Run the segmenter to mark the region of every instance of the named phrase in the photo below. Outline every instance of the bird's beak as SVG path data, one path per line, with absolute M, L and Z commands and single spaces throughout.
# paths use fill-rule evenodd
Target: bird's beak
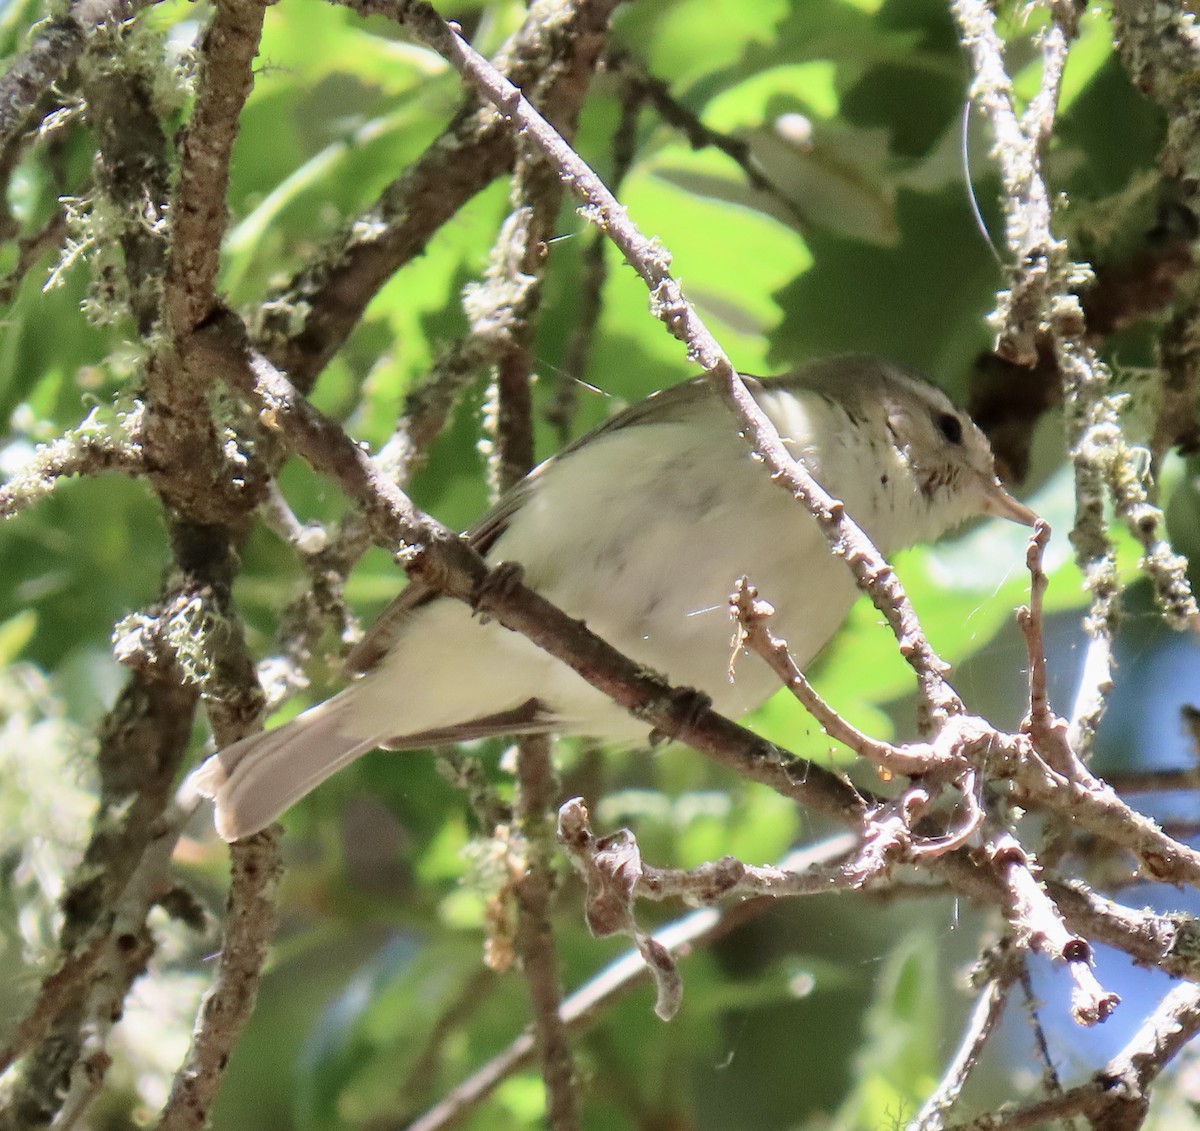
M 985 482 L 984 489 L 983 510 L 986 514 L 1007 519 L 1028 526 L 1034 526 L 1039 518 L 1037 514 L 1007 491 L 999 479 L 994 479 L 990 482 Z

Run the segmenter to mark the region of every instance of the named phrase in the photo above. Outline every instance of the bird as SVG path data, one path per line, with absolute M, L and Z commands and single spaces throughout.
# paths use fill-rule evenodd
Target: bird
M 775 608 L 772 633 L 785 640 L 801 669 L 831 640 L 858 595 L 848 565 L 835 557 L 814 518 L 769 476 L 711 381 L 701 377 L 671 386 L 623 410 L 543 463 L 505 494 L 464 537 L 491 564 L 514 561 L 523 567 L 523 581 L 632 659 L 710 697 L 713 709 L 736 719 L 764 702 L 780 684 L 766 664 L 748 657 L 731 670 L 730 593 L 745 576 Z M 189 778 L 191 789 L 215 802 L 215 829 L 229 842 L 258 832 L 338 770 L 372 749 L 414 750 L 500 735 L 587 735 L 628 747 L 650 744 L 649 727 L 523 636 L 476 616 L 467 605 L 414 582 L 405 587 L 348 655 L 346 667 L 354 678 L 344 689 L 275 729 L 244 738 L 210 756 Z M 938 537 L 971 517 L 990 515 L 1033 526 L 1037 516 L 1003 487 L 985 434 L 934 384 L 914 369 L 873 355 L 855 354 L 817 360 L 790 375 L 744 379 L 790 453 L 839 501 L 884 555 Z

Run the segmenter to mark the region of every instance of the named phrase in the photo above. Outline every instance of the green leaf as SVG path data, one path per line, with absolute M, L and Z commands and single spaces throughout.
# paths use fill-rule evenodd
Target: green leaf
M 35 634 L 37 627 L 37 614 L 33 610 L 27 609 L 0 623 L 0 667 L 7 666 L 15 661 Z
M 620 40 L 637 47 L 637 54 L 652 74 L 670 75 L 677 86 L 683 88 L 704 76 L 735 63 L 753 46 L 774 43 L 776 26 L 790 10 L 787 0 L 756 0 L 750 19 L 744 0 L 678 0 L 672 4 L 623 5 L 613 22 Z
M 718 93 L 704 106 L 704 121 L 710 128 L 726 133 L 767 124 L 786 111 L 797 110 L 825 119 L 833 117 L 838 112 L 837 68 L 833 61 L 824 59 L 768 67 Z
M 799 234 L 759 211 L 720 197 L 724 186 L 732 197 L 741 195 L 735 186 L 741 177 L 727 157 L 710 151 L 697 153 L 679 144 L 663 148 L 627 179 L 624 199 L 644 230 L 662 241 L 673 253 L 673 270 L 682 278 L 692 299 L 715 324 L 727 349 L 746 370 L 759 370 L 765 365 L 764 336 L 779 323 L 781 312 L 770 292 L 805 270 L 812 260 Z M 747 272 L 753 274 L 753 285 L 748 285 Z

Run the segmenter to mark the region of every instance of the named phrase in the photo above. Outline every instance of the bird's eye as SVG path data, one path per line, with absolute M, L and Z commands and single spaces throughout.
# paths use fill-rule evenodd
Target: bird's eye
M 957 445 L 962 444 L 963 430 L 961 420 L 952 413 L 944 412 L 934 415 L 934 423 L 938 430 L 947 442 Z

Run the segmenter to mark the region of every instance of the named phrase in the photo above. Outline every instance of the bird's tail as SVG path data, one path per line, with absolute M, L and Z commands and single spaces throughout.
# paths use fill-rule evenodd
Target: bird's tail
M 231 842 L 261 830 L 278 817 L 283 811 L 350 762 L 375 747 L 377 739 L 342 732 L 353 687 L 304 712 L 281 727 L 243 739 L 214 754 L 190 775 L 183 788 L 215 801 L 215 827 L 222 838 Z

